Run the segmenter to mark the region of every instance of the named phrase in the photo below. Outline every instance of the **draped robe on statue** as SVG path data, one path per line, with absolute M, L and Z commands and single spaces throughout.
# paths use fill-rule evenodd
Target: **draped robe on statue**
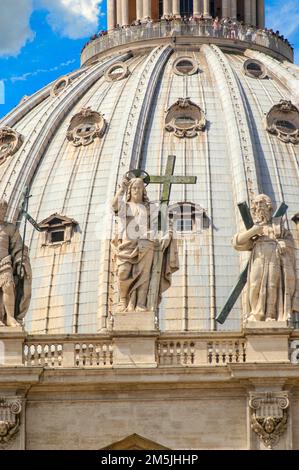
M 294 313 L 299 310 L 296 285 L 296 266 L 294 240 L 291 233 L 283 227 L 281 218 L 273 218 L 271 223 L 264 226 L 264 232 L 262 236 L 255 237 L 247 242 L 242 244 L 238 243 L 238 233 L 233 239 L 233 245 L 236 250 L 243 251 L 251 251 L 247 281 L 246 298 L 246 309 L 247 317 L 252 315 L 258 320 L 263 320 L 272 319 L 280 321 L 286 321 Z M 285 251 L 284 253 L 279 242 L 284 242 L 285 246 Z
M 117 270 L 125 263 L 131 263 L 131 274 L 127 281 L 128 285 L 128 291 L 129 301 L 136 304 L 137 291 L 140 289 L 148 293 L 154 261 L 156 236 L 155 223 L 158 214 L 150 210 L 150 204 L 137 203 L 133 202 L 124 202 L 118 214 L 121 225 L 118 231 L 118 237 L 115 238 L 112 243 L 116 257 Z M 179 269 L 179 262 L 176 241 L 172 237 L 169 245 L 163 253 L 163 260 L 159 291 L 159 302 L 163 292 L 169 288 L 171 284 L 171 275 Z

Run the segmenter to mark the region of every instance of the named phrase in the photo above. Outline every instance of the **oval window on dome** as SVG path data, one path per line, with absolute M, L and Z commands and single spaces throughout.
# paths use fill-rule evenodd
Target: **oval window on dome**
M 197 65 L 193 59 L 188 57 L 182 57 L 184 58 L 180 58 L 176 59 L 173 65 L 173 71 L 178 75 L 192 75 L 196 73 L 198 68 Z
M 244 63 L 244 71 L 246 75 L 252 78 L 257 78 L 262 79 L 266 77 L 266 70 L 263 64 L 257 60 L 249 59 Z
M 50 93 L 52 97 L 56 97 L 57 96 L 70 84 L 70 80 L 69 77 L 65 76 L 67 77 L 62 77 L 55 82 L 52 88 Z
M 108 81 L 117 81 L 121 80 L 127 76 L 128 76 L 129 72 L 128 65 L 122 62 L 118 62 L 109 67 L 107 71 L 105 73 L 105 79 Z

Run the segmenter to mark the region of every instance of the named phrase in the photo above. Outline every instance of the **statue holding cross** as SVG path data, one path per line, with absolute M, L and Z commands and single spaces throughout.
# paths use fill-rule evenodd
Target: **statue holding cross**
M 273 208 L 271 199 L 266 195 L 260 194 L 253 200 L 251 211 L 248 216 L 247 230 L 237 233 L 233 239 L 233 245 L 236 250 L 243 251 L 252 251 L 247 270 L 246 309 L 245 313 L 247 321 L 288 321 L 295 312 L 299 310 L 297 302 L 295 249 L 294 240 L 290 231 L 285 228 L 282 216 L 287 207 L 282 204 L 282 211 L 278 210 L 273 217 Z
M 119 292 L 119 299 L 118 312 L 132 311 L 141 312 L 156 308 L 161 298 L 162 293 L 171 285 L 171 275 L 179 269 L 179 265 L 176 241 L 173 235 L 172 227 L 168 225 L 167 212 L 172 184 L 193 184 L 197 181 L 195 177 L 173 176 L 175 161 L 175 156 L 169 156 L 165 176 L 149 176 L 146 172 L 135 170 L 128 172 L 123 179 L 121 186 L 116 193 L 112 203 L 112 208 L 117 215 L 119 224 L 116 236 L 112 243 L 116 259 L 117 273 Z M 159 207 L 149 202 L 145 186 L 150 183 L 163 184 L 162 194 Z

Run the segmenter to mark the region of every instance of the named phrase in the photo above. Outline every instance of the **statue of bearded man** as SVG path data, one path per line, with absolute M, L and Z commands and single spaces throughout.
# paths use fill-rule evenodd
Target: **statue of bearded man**
M 247 282 L 246 315 L 248 321 L 285 321 L 291 318 L 292 314 L 299 310 L 296 285 L 296 264 L 294 240 L 290 231 L 285 228 L 281 217 L 273 218 L 273 208 L 271 199 L 267 195 L 261 194 L 254 199 L 251 209 L 254 226 L 249 230 L 236 234 L 233 239 L 233 245 L 236 250 L 243 251 L 251 251 Z

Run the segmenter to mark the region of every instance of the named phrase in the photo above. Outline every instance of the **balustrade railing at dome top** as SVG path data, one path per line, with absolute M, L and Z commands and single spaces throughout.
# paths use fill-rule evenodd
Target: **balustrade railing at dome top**
M 92 40 L 85 45 L 82 51 L 81 59 L 82 65 L 96 55 L 108 49 L 126 44 L 158 38 L 185 36 L 203 37 L 212 42 L 215 39 L 241 41 L 265 47 L 283 56 L 288 60 L 293 61 L 293 49 L 288 42 L 270 31 L 259 29 L 236 22 L 232 22 L 227 24 L 221 23 L 219 27 L 215 28 L 212 21 L 206 20 L 202 22 L 191 21 L 187 23 L 179 21 L 168 21 L 152 22 L 115 29 Z

